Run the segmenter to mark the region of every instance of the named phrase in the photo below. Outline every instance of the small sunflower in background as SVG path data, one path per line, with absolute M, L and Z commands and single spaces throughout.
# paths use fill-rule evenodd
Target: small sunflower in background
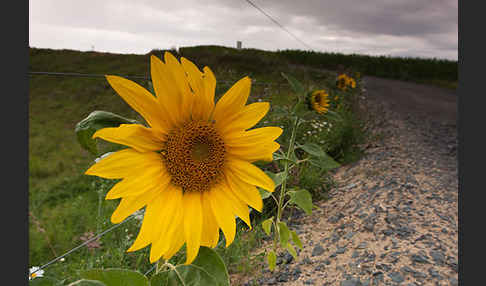
M 347 78 L 346 74 L 340 74 L 337 78 L 336 84 L 339 89 L 344 91 L 345 89 L 346 91 L 347 83 Z
M 207 66 L 202 71 L 192 62 L 182 57 L 180 62 L 167 51 L 164 56 L 165 63 L 155 56 L 151 55 L 151 76 L 155 95 L 136 83 L 118 76 L 106 76 L 109 83 L 124 100 L 146 120 L 148 127 L 138 124 L 122 124 L 118 127 L 100 129 L 92 136 L 129 147 L 105 156 L 84 173 L 110 179 L 122 179 L 106 194 L 106 199 L 122 199 L 111 217 L 112 223 L 118 223 L 145 206 L 145 212 L 139 234 L 133 244 L 127 251 L 135 251 L 151 245 L 150 262 L 156 262 L 161 258 L 168 260 L 186 244 L 186 264 L 190 264 L 197 256 L 200 246 L 215 247 L 219 239 L 219 229 L 224 234 L 227 248 L 233 241 L 236 233 L 235 216 L 239 217 L 251 228 L 248 205 L 260 212 L 264 206 L 257 186 L 273 193 L 275 186 L 274 181 L 253 163 L 257 161 L 273 161 L 272 154 L 281 147 L 275 140 L 281 135 L 282 129 L 278 127 L 252 128 L 266 115 L 271 105 L 267 102 L 259 102 L 246 105 L 251 85 L 251 78 L 245 77 L 236 83 L 215 103 L 216 78 Z
M 314 110 L 320 114 L 322 114 L 326 113 L 329 109 L 329 94 L 324 90 L 316 90 L 311 93 L 311 94 L 309 98 L 309 102 L 310 108 Z
M 346 84 L 347 86 L 351 86 L 353 89 L 356 88 L 356 81 L 352 78 L 351 77 L 347 77 L 346 80 Z

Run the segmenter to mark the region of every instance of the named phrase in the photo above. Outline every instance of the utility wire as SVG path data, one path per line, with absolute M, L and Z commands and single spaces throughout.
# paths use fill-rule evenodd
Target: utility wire
M 272 17 L 267 13 L 259 7 L 249 0 L 244 0 L 247 2 L 262 13 L 266 16 L 277 25 L 280 27 L 294 38 L 305 46 L 311 50 L 313 50 L 309 45 L 304 42 L 292 33 L 281 24 Z

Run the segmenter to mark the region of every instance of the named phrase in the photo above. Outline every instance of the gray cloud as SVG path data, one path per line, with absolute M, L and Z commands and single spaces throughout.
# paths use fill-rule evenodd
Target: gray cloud
M 209 44 L 234 46 L 237 40 L 243 41 L 244 47 L 272 50 L 281 49 L 308 49 L 243 0 L 169 1 L 143 0 L 139 1 L 111 0 L 62 1 L 58 0 L 29 0 L 29 45 L 36 47 L 64 48 L 88 50 L 95 45 L 95 50 L 126 53 L 145 53 L 154 48 L 169 48 L 173 46 L 202 45 Z M 280 0 L 251 0 L 274 17 L 290 31 L 316 50 L 326 52 L 356 53 L 376 55 L 382 54 L 457 59 L 457 1 L 445 0 L 412 0 L 326 1 L 310 0 L 306 1 Z

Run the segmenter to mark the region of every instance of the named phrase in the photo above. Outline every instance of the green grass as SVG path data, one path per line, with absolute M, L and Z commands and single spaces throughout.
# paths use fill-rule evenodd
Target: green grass
M 81 237 L 89 232 L 97 233 L 111 226 L 110 217 L 119 200 L 107 201 L 103 197 L 115 182 L 82 174 L 94 162 L 95 156 L 82 149 L 76 140 L 74 129 L 76 124 L 94 110 L 105 110 L 130 118 L 142 120 L 114 91 L 103 77 L 97 78 L 67 77 L 34 75 L 29 78 L 29 211 L 31 215 L 29 222 L 29 266 L 39 266 L 82 243 Z M 336 74 L 303 65 L 292 65 L 278 53 L 249 49 L 239 50 L 215 46 L 180 48 L 180 54 L 195 62 L 201 68 L 207 65 L 213 70 L 218 81 L 216 99 L 235 82 L 248 74 L 254 81 L 249 102 L 261 101 L 271 101 L 271 110 L 256 127 L 268 125 L 284 126 L 285 132 L 277 141 L 284 147 L 286 143 L 288 119 L 276 112 L 292 105 L 296 100 L 281 74 L 282 70 L 292 75 L 307 87 L 318 88 L 333 86 Z M 91 268 L 123 267 L 138 270 L 144 274 L 151 266 L 148 261 L 149 247 L 131 254 L 125 252 L 137 235 L 141 224 L 136 220 L 132 220 L 100 238 L 100 248 L 83 248 L 67 256 L 65 261 L 55 263 L 48 267 L 45 275 L 69 282 L 79 279 L 79 271 Z M 29 71 L 73 72 L 82 73 L 128 75 L 148 75 L 149 55 L 124 55 L 64 50 L 34 49 L 30 50 Z M 352 109 L 352 101 L 346 100 L 340 113 L 345 120 L 340 125 L 336 124 L 332 132 L 320 133 L 306 139 L 320 144 L 341 163 L 356 161 L 361 156 L 357 144 L 365 139 L 359 121 Z M 271 214 L 273 209 L 270 203 L 265 202 L 263 213 L 251 213 L 255 230 L 249 231 L 239 224 L 237 235 L 233 244 L 228 248 L 218 247 L 217 251 L 222 255 L 231 273 L 251 273 L 259 267 L 259 258 L 250 256 L 251 251 L 261 245 L 262 232 L 257 223 Z M 315 199 L 325 199 L 327 190 L 333 185 L 332 180 L 326 173 L 310 166 L 302 172 L 299 184 L 312 192 Z M 300 131 L 300 138 L 313 128 L 306 124 Z M 272 170 L 272 164 L 259 164 L 263 169 Z M 138 83 L 148 88 L 147 80 L 134 80 Z M 109 145 L 99 143 L 102 150 L 109 150 Z M 160 57 L 163 52 L 154 50 L 152 53 Z M 258 85 L 271 82 L 272 86 Z

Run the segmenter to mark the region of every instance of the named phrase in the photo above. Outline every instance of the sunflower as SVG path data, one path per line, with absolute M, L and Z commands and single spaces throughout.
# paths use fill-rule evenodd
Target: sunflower
M 139 233 L 133 244 L 127 251 L 135 251 L 151 245 L 150 256 L 151 264 L 162 258 L 168 260 L 186 244 L 186 264 L 190 264 L 197 256 L 200 246 L 215 247 L 219 239 L 219 228 L 224 233 L 227 247 L 233 242 L 236 230 L 235 216 L 239 217 L 251 228 L 248 205 L 261 212 L 263 204 L 257 187 L 273 192 L 275 185 L 271 178 L 252 163 L 259 160 L 272 161 L 272 154 L 281 146 L 273 140 L 281 135 L 282 129 L 278 127 L 265 127 L 248 130 L 264 117 L 270 106 L 268 102 L 259 102 L 246 105 L 252 82 L 247 76 L 236 83 L 215 103 L 214 99 L 216 80 L 211 70 L 205 66 L 201 72 L 195 64 L 184 58 L 179 61 L 167 51 L 164 56 L 165 63 L 155 56 L 151 55 L 151 75 L 155 96 L 144 88 L 129 80 L 116 76 L 106 75 L 107 81 L 124 100 L 146 120 L 148 127 L 138 124 L 122 124 L 118 127 L 100 129 L 92 136 L 129 147 L 106 156 L 88 169 L 85 174 L 111 179 L 122 179 L 106 194 L 106 199 L 122 199 L 111 217 L 112 223 L 119 223 L 136 211 L 145 207 L 145 213 Z
M 316 90 L 311 94 L 310 99 L 310 104 L 312 108 L 316 111 L 321 114 L 327 112 L 329 108 L 329 101 L 328 97 L 329 95 L 324 91 L 326 90 Z
M 347 78 L 346 74 L 340 74 L 337 78 L 336 84 L 338 88 L 344 91 L 345 90 L 346 90 L 347 83 L 348 81 L 348 76 Z
M 356 86 L 356 83 L 354 79 L 350 77 L 347 77 L 346 80 L 346 85 L 351 86 L 353 88 L 357 87 Z

